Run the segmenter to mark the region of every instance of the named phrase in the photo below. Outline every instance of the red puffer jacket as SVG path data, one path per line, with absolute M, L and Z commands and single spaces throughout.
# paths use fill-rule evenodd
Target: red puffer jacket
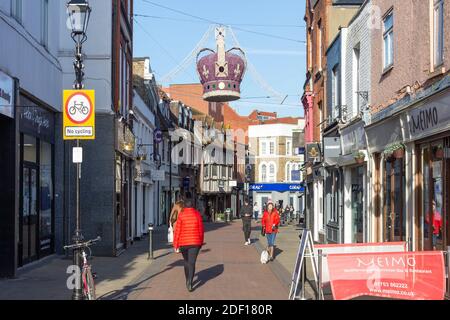
M 196 209 L 192 208 L 184 208 L 178 215 L 176 226 L 174 232 L 174 236 L 173 245 L 175 249 L 177 249 L 183 246 L 188 246 L 192 245 L 199 246 L 203 245 L 204 239 L 204 228 L 202 218 L 200 214 Z
M 271 234 L 272 232 L 277 233 L 278 233 L 278 229 L 272 230 L 273 225 L 278 226 L 279 226 L 280 222 L 280 216 L 277 210 L 273 209 L 271 214 L 268 213 L 268 211 L 265 211 L 262 218 L 262 226 L 265 227 L 265 231 L 267 234 Z

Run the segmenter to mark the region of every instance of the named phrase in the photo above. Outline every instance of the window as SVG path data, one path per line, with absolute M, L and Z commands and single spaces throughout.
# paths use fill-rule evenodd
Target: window
M 214 164 L 213 166 L 212 164 L 212 177 L 217 177 L 218 175 L 218 166 Z
M 322 27 L 321 20 L 319 20 L 318 25 L 318 43 L 317 41 L 318 49 L 318 65 L 319 71 L 322 71 L 322 37 L 323 39 L 322 32 Z
M 353 114 L 358 114 L 360 109 L 359 90 L 360 92 L 360 48 L 359 43 L 353 50 L 353 73 L 352 77 L 353 97 Z
M 267 180 L 267 167 L 264 163 L 261 167 L 261 182 L 266 182 Z
M 276 173 L 275 164 L 273 163 L 272 162 L 269 166 L 268 182 L 275 182 L 276 180 Z
M 41 44 L 45 47 L 49 46 L 48 45 L 48 4 L 49 0 L 40 0 L 42 1 L 41 12 Z
M 319 122 L 320 126 L 322 126 L 323 120 L 323 111 L 322 102 L 319 102 L 318 106 L 319 110 Z M 322 130 L 320 130 L 320 141 L 322 141 Z
M 222 166 L 222 178 L 226 179 L 227 177 L 227 169 L 229 169 L 225 166 Z
M 333 68 L 332 73 L 332 98 L 333 108 L 331 116 L 335 119 L 339 117 L 340 100 L 339 79 L 339 65 L 337 65 Z M 322 118 L 321 121 L 323 121 Z
M 291 156 L 292 154 L 292 141 L 289 139 L 287 139 L 286 142 L 286 154 L 287 156 Z
M 270 148 L 269 146 L 269 155 L 274 155 L 275 153 L 275 142 L 271 141 L 269 144 Z
M 393 36 L 394 32 L 393 29 L 393 12 L 390 12 L 385 18 L 383 22 L 384 28 L 383 36 L 384 48 L 384 69 L 386 69 L 393 65 L 393 57 L 394 53 L 393 44 Z
M 15 18 L 19 23 L 22 23 L 22 0 L 11 0 L 11 16 Z
M 260 155 L 266 155 L 267 153 L 267 146 L 266 142 L 262 142 L 261 145 L 261 151 Z
M 443 47 L 444 37 L 444 0 L 434 0 L 434 9 L 433 16 L 434 24 L 433 22 L 434 36 L 433 42 L 434 62 L 434 66 L 437 67 L 443 63 L 443 53 L 444 45 Z
M 290 182 L 291 180 L 291 164 L 289 161 L 286 165 L 286 171 L 285 178 L 286 182 Z

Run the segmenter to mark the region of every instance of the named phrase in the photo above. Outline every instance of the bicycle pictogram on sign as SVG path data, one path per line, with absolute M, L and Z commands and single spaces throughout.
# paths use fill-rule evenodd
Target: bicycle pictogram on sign
M 67 115 L 72 122 L 79 124 L 86 122 L 89 118 L 92 112 L 92 104 L 89 97 L 83 93 L 74 93 L 67 101 L 66 107 Z

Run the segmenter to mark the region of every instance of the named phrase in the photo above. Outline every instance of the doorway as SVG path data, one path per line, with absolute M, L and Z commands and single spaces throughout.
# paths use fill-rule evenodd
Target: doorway
M 404 158 L 394 158 L 392 157 L 386 160 L 385 167 L 384 182 L 385 190 L 383 220 L 383 241 L 388 242 L 405 241 L 406 237 L 406 221 L 404 201 L 405 178 L 404 171 Z
M 20 219 L 20 236 L 19 249 L 20 253 L 19 265 L 22 266 L 38 259 L 38 242 L 39 237 L 38 214 L 39 202 L 38 195 L 39 185 L 38 166 L 34 163 L 23 161 L 23 170 L 21 190 L 21 202 Z

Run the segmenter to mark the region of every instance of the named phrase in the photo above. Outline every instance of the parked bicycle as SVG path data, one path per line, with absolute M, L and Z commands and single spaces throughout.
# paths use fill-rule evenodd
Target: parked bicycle
M 72 115 L 74 115 L 76 112 L 77 111 L 84 115 L 87 115 L 89 111 L 88 107 L 86 105 L 85 107 L 83 102 L 77 103 L 74 100 L 74 105 L 69 108 L 69 113 Z
M 85 300 L 96 300 L 95 288 L 95 284 L 94 279 L 96 278 L 96 274 L 92 272 L 92 268 L 88 261 L 88 257 L 92 256 L 92 252 L 90 246 L 101 240 L 101 237 L 98 236 L 97 238 L 79 244 L 75 244 L 64 246 L 64 250 L 73 249 L 80 249 L 83 260 L 82 273 L 81 273 L 83 289 L 83 296 Z M 89 256 L 86 252 L 86 247 L 89 251 Z

